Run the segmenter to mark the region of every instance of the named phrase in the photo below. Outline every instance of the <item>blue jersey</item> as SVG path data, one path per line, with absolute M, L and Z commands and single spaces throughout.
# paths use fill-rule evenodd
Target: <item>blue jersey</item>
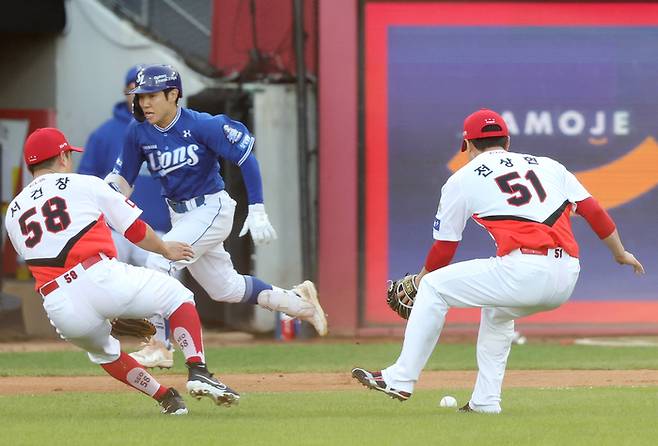
M 105 122 L 90 135 L 86 144 L 78 169 L 78 173 L 92 175 L 103 178 L 112 171 L 116 161 L 121 153 L 127 128 L 132 120 L 132 116 L 125 102 L 120 102 L 114 105 L 113 117 Z M 130 199 L 143 211 L 141 218 L 157 231 L 167 232 L 171 227 L 168 209 L 162 196 L 160 183 L 151 178 L 148 172 L 141 172 L 136 179 L 135 190 Z
M 224 182 L 219 172 L 220 159 L 228 160 L 241 167 L 250 203 L 262 202 L 262 186 L 257 163 L 251 152 L 255 141 L 254 137 L 242 123 L 232 120 L 223 114 L 215 116 L 184 108 L 178 108 L 176 118 L 165 128 L 145 122 L 132 121 L 127 133 L 121 158 L 117 159 L 115 171 L 122 176 L 132 185 L 139 171 L 141 165 L 145 162 L 152 176 L 161 182 L 164 196 L 175 201 L 182 201 L 206 194 L 212 194 L 224 189 Z

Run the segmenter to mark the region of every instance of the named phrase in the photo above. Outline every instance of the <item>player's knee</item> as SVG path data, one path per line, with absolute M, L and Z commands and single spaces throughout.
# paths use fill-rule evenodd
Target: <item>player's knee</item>
M 92 363 L 100 365 L 107 364 L 111 363 L 119 359 L 120 355 L 120 352 L 115 354 L 97 353 L 87 352 L 88 357 Z
M 190 303 L 195 304 L 194 296 L 193 292 L 183 285 L 177 280 L 168 276 L 162 278 L 167 280 L 167 291 L 163 293 L 162 302 L 159 306 L 160 309 L 156 315 L 166 319 L 177 309 L 182 305 L 186 303 Z
M 243 300 L 245 292 L 245 283 L 243 277 L 238 275 L 235 280 L 226 281 L 220 286 L 216 286 L 208 288 L 205 288 L 211 298 L 216 301 L 231 303 L 239 303 Z
M 194 295 L 191 291 L 184 287 L 182 287 L 182 290 L 176 294 L 176 298 L 171 303 L 162 315 L 163 318 L 168 319 L 173 312 L 174 312 L 184 304 L 189 303 L 195 305 Z
M 93 338 L 95 334 L 103 332 L 104 328 L 95 323 L 77 318 L 69 318 L 68 320 L 60 318 L 56 321 L 56 325 L 51 320 L 51 325 L 55 326 L 57 332 L 61 338 L 80 346 L 86 350 L 85 346 L 90 343 L 94 344 Z M 109 330 L 107 332 L 109 335 Z
M 120 346 L 120 342 L 115 338 L 108 334 L 106 339 L 102 340 L 96 339 L 89 339 L 73 340 L 73 343 L 85 349 L 91 362 L 100 365 L 110 363 L 115 361 L 119 358 L 121 353 Z
M 489 336 L 494 336 L 506 340 L 511 340 L 514 334 L 514 326 L 515 328 L 514 320 L 500 315 L 496 310 L 496 308 L 483 308 L 481 311 L 481 319 L 480 332 L 485 331 L 489 333 Z
M 194 268 L 190 268 L 189 270 L 193 277 L 207 293 L 211 299 L 221 302 L 234 303 L 240 303 L 244 297 L 246 289 L 245 276 L 240 275 L 234 269 L 228 270 L 218 271 L 216 275 L 211 277 L 206 274 L 202 274 Z

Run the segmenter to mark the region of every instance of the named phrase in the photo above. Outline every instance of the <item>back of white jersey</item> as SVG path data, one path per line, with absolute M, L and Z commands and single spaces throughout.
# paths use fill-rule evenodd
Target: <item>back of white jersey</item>
M 46 269 L 48 276 L 59 275 L 60 269 L 65 269 L 94 254 L 101 252 L 111 255 L 116 255 L 114 245 L 105 221 L 122 234 L 139 216 L 142 211 L 123 196 L 112 189 L 102 180 L 94 176 L 82 175 L 70 173 L 64 174 L 53 173 L 39 176 L 20 192 L 9 205 L 5 220 L 8 233 L 11 241 L 18 254 L 24 258 L 38 281 Z
M 590 195 L 574 176 L 563 165 L 549 158 L 510 152 L 500 149 L 482 153 L 450 177 L 442 189 L 441 198 L 434 230 L 434 239 L 459 241 L 466 222 L 471 217 L 492 234 L 502 254 L 521 246 L 535 248 L 560 246 L 569 248 L 573 238 L 568 220 L 572 203 L 586 199 Z

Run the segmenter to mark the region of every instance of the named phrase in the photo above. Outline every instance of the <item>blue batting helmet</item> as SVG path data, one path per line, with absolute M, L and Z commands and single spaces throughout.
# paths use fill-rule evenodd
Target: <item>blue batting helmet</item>
M 140 64 L 132 66 L 125 74 L 124 84 L 127 88 L 131 83 L 136 83 L 136 80 L 138 72 L 144 67 L 144 65 Z
M 130 91 L 129 94 L 150 93 L 161 91 L 172 88 L 178 89 L 179 93 L 179 98 L 183 96 L 182 82 L 179 73 L 170 65 L 150 65 L 142 67 L 137 73 L 136 80 L 136 88 Z

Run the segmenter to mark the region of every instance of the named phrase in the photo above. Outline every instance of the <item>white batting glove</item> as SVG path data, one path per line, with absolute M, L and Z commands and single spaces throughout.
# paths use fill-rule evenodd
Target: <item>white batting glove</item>
M 245 235 L 249 231 L 251 234 L 252 239 L 256 245 L 260 245 L 267 244 L 273 240 L 277 240 L 277 235 L 275 230 L 271 224 L 265 211 L 264 204 L 260 203 L 248 205 L 248 214 L 239 235 L 241 237 Z

